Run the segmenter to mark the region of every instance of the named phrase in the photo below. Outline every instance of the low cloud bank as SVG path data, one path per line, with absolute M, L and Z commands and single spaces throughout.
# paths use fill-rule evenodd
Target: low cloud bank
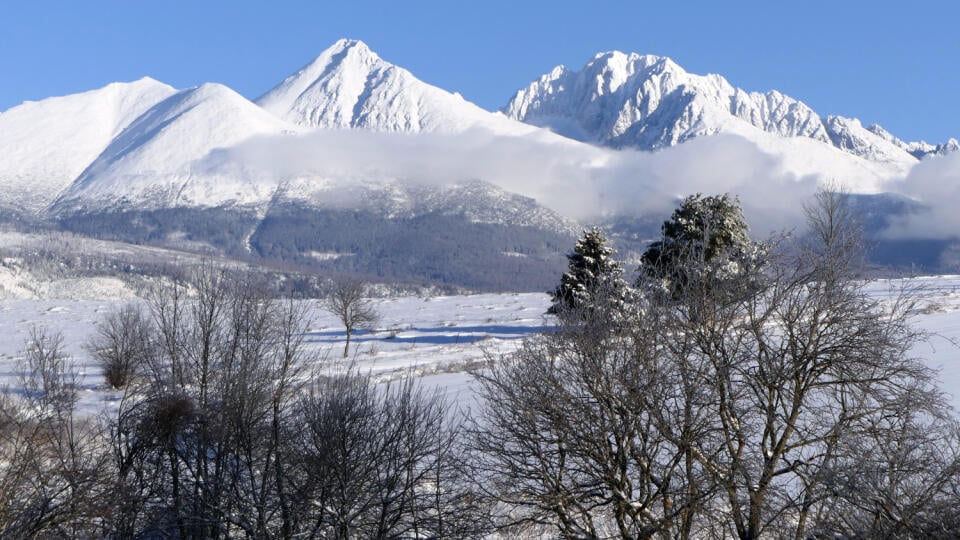
M 760 236 L 802 225 L 802 206 L 816 190 L 821 179 L 813 176 L 799 177 L 785 168 L 781 159 L 760 150 L 754 143 L 733 134 L 704 137 L 657 152 L 604 149 L 546 134 L 510 137 L 475 130 L 456 135 L 394 134 L 347 130 L 254 139 L 211 156 L 207 164 L 209 168 L 228 163 L 260 178 L 271 177 L 279 181 L 312 178 L 331 184 L 391 180 L 437 185 L 480 179 L 534 199 L 568 217 L 585 222 L 613 214 L 666 216 L 675 206 L 678 198 L 698 192 L 712 194 L 728 192 L 739 197 L 754 233 Z M 906 192 L 906 185 L 930 195 L 960 199 L 960 186 L 947 190 L 934 179 L 959 172 L 960 159 L 947 158 L 950 164 L 922 164 L 916 168 L 919 179 L 909 178 L 896 186 Z M 960 222 L 960 211 L 951 217 L 954 223 Z
M 910 198 L 926 206 L 926 210 L 895 220 L 884 234 L 890 238 L 953 238 L 960 237 L 960 151 L 941 157 L 929 158 L 914 166 L 907 177 L 891 186 L 893 191 Z

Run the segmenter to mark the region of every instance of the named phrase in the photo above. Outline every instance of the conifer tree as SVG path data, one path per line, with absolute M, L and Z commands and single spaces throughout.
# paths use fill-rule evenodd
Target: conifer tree
M 762 249 L 762 245 L 751 242 L 748 228 L 738 199 L 727 194 L 712 196 L 698 194 L 687 197 L 662 226 L 662 239 L 651 244 L 641 257 L 640 272 L 646 277 L 661 281 L 663 285 L 675 294 L 700 276 L 710 274 L 717 278 L 718 269 L 736 272 L 738 267 L 752 259 L 758 249 Z
M 594 307 L 594 303 L 601 293 L 605 302 L 623 298 L 628 287 L 623 278 L 623 267 L 615 258 L 616 252 L 610 245 L 600 229 L 596 227 L 585 231 L 575 245 L 573 253 L 568 255 L 568 271 L 562 275 L 560 284 L 553 292 L 553 305 L 548 312 L 557 314 L 577 312 Z

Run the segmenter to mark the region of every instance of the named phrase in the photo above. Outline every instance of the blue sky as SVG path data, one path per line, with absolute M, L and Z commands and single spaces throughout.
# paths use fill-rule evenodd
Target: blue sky
M 936 142 L 960 135 L 960 33 L 956 29 L 960 8 L 949 1 L 933 0 L 910 7 L 901 2 L 846 0 L 794 2 L 746 1 L 499 1 L 262 1 L 33 0 L 4 3 L 0 11 L 0 111 L 29 100 L 89 90 L 117 80 L 131 80 L 147 75 L 180 88 L 211 81 L 224 83 L 253 99 L 306 63 L 341 36 L 361 39 L 387 60 L 407 68 L 422 80 L 459 93 L 489 110 L 503 106 L 514 91 L 560 63 L 578 69 L 597 52 L 613 49 L 670 56 L 690 72 L 724 74 L 734 85 L 750 90 L 777 89 L 803 101 L 821 113 L 859 117 L 865 124 L 879 123 L 903 139 Z

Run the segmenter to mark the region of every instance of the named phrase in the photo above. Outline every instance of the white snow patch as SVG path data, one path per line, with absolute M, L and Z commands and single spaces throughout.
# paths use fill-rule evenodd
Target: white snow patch
M 315 251 L 308 251 L 306 254 L 310 257 L 316 260 L 324 261 L 333 260 L 339 259 L 345 257 L 355 256 L 354 253 L 323 252 Z
M 331 371 L 350 365 L 382 382 L 411 375 L 423 377 L 426 385 L 444 387 L 443 392 L 452 397 L 470 401 L 470 377 L 465 371 L 480 364 L 488 355 L 506 354 L 518 348 L 524 337 L 540 331 L 553 323 L 544 314 L 551 303 L 548 294 L 495 294 L 431 297 L 397 297 L 377 300 L 376 305 L 382 316 L 383 326 L 373 331 L 356 332 L 352 339 L 349 359 L 342 359 L 344 340 L 343 328 L 335 317 L 322 309 L 317 301 L 308 301 L 312 323 L 306 337 L 307 346 L 318 353 Z M 95 332 L 97 322 L 106 314 L 117 309 L 130 299 L 99 300 L 57 299 L 8 299 L 0 300 L 0 326 L 6 330 L 0 337 L 0 387 L 17 388 L 20 383 L 17 365 L 31 328 L 39 326 L 63 334 L 65 349 L 71 364 L 81 376 L 81 410 L 90 414 L 115 405 L 116 393 L 106 387 L 102 375 L 84 346 Z

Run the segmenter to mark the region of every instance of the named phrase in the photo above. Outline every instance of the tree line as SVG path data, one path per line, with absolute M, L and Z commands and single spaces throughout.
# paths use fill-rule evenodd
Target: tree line
M 468 415 L 409 380 L 384 386 L 351 369 L 333 369 L 304 343 L 309 322 L 302 304 L 274 298 L 254 276 L 205 267 L 152 292 L 144 305 L 125 307 L 105 317 L 88 347 L 121 399 L 113 412 L 94 418 L 77 411 L 78 387 L 56 334 L 35 330 L 24 353 L 22 391 L 0 393 L 0 538 L 471 538 L 484 536 L 602 538 L 943 538 L 960 536 L 960 430 L 929 369 L 909 351 L 926 336 L 911 325 L 914 297 L 907 292 L 876 296 L 862 278 L 860 240 L 842 195 L 824 192 L 808 207 L 809 231 L 799 237 L 751 241 L 739 204 L 728 195 L 685 198 L 643 257 L 635 278 L 629 279 L 599 230 L 586 231 L 568 258 L 569 268 L 553 295 L 556 329 L 527 339 L 514 355 L 492 357 L 475 374 L 478 406 Z

